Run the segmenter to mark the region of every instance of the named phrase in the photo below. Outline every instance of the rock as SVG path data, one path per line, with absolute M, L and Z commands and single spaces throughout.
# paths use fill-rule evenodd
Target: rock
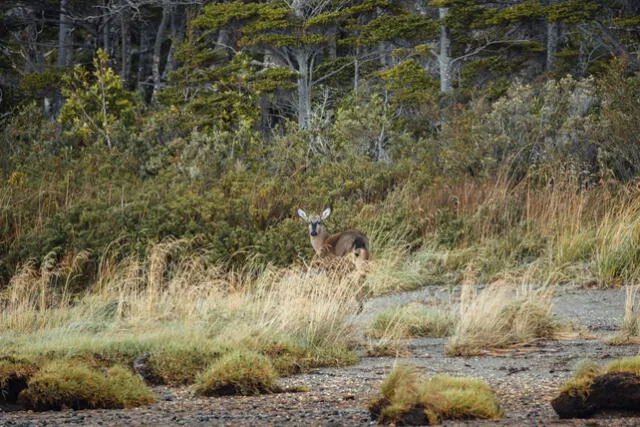
M 586 398 L 578 396 L 572 396 L 563 392 L 551 402 L 554 409 L 560 418 L 588 418 L 596 413 L 611 410 L 623 410 L 634 411 L 640 415 L 640 376 L 630 372 L 617 372 L 601 375 L 595 379 Z
M 420 406 L 416 406 L 397 414 L 393 419 L 391 419 L 383 413 L 385 408 L 391 404 L 389 400 L 383 397 L 381 397 L 370 403 L 369 408 L 371 418 L 381 424 L 408 425 L 431 425 L 430 421 L 425 412 L 425 408 Z
M 563 391 L 559 396 L 552 400 L 551 405 L 560 418 L 566 419 L 567 418 L 587 418 L 593 415 L 597 412 L 597 408 L 587 404 L 586 399 L 584 399 L 580 396 L 573 396 Z

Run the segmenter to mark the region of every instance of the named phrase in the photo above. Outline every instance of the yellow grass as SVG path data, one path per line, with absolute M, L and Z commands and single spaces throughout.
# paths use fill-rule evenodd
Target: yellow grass
M 380 423 L 402 425 L 405 416 L 415 411 L 420 412 L 423 418 L 424 424 L 439 424 L 442 420 L 479 418 L 484 419 L 499 419 L 502 415 L 502 411 L 495 395 L 486 383 L 478 379 L 466 377 L 454 377 L 443 375 L 427 378 L 423 378 L 416 367 L 409 365 L 399 365 L 394 368 L 385 379 L 381 387 L 381 396 L 370 403 L 370 410 Z M 416 419 L 415 415 L 411 418 Z
M 305 365 L 353 363 L 354 358 L 348 351 L 356 336 L 351 320 L 358 310 L 362 279 L 356 274 L 345 274 L 344 269 L 296 268 L 278 269 L 269 267 L 260 271 L 252 268 L 242 272 L 224 272 L 216 266 L 208 266 L 198 257 L 187 257 L 170 263 L 168 253 L 178 252 L 182 241 L 170 241 L 152 247 L 146 260 L 129 259 L 117 265 L 103 262 L 98 280 L 92 290 L 71 303 L 66 292 L 49 274 L 55 267 L 38 268 L 26 263 L 2 295 L 0 319 L 0 352 L 38 360 L 44 357 L 89 357 L 96 352 L 109 360 L 128 363 L 144 352 L 152 352 L 151 362 L 166 382 L 191 382 L 207 363 L 234 349 L 243 348 L 268 351 L 276 344 L 305 361 Z
M 487 349 L 499 349 L 541 338 L 550 338 L 557 329 L 558 325 L 553 319 L 550 312 L 551 308 L 552 288 L 544 287 L 536 289 L 530 286 L 513 286 L 498 284 L 492 285 L 480 292 L 471 286 L 464 286 L 461 298 L 459 321 L 453 336 L 449 340 L 446 349 L 449 355 L 469 355 L 478 354 Z

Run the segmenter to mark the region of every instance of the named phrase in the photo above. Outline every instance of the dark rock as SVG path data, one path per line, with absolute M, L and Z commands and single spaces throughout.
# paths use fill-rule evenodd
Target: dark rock
M 27 383 L 28 379 L 24 377 L 16 375 L 9 375 L 5 380 L 6 382 L 0 390 L 0 409 L 4 403 L 13 403 L 17 402 L 18 396 L 22 390 L 27 388 Z
M 553 408 L 560 418 L 587 418 L 593 415 L 597 412 L 597 408 L 593 406 L 588 405 L 585 398 L 584 400 L 581 396 L 573 396 L 563 391 L 560 395 L 553 399 L 551 403 Z
M 423 407 L 414 407 L 407 412 L 403 414 L 403 415 L 397 424 L 400 425 L 429 425 L 430 423 L 428 418 Z
M 425 408 L 421 406 L 416 406 L 405 411 L 396 418 L 392 419 L 388 419 L 383 413 L 384 409 L 392 403 L 387 398 L 382 397 L 377 399 L 376 399 L 370 403 L 369 408 L 371 418 L 381 424 L 410 425 L 430 425 L 430 421 L 425 412 Z
M 563 392 L 551 402 L 554 409 L 560 418 L 587 418 L 599 412 L 610 410 L 622 410 L 635 411 L 636 414 L 640 414 L 640 376 L 628 372 L 607 373 L 596 378 L 591 386 L 586 398 L 579 396 L 572 396 Z

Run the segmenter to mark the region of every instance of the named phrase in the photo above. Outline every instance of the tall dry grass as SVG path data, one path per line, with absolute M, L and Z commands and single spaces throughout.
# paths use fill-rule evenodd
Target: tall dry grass
M 92 353 L 134 357 L 145 351 L 175 353 L 173 364 L 182 356 L 186 365 L 190 359 L 201 364 L 204 358 L 214 358 L 231 349 L 245 348 L 261 350 L 277 343 L 292 346 L 305 354 L 317 352 L 329 354 L 347 350 L 356 335 L 350 321 L 359 309 L 361 278 L 356 274 L 346 273 L 344 268 L 325 269 L 296 267 L 282 269 L 270 268 L 248 268 L 243 271 L 227 272 L 216 266 L 208 266 L 200 256 L 178 256 L 184 241 L 176 240 L 153 245 L 146 260 L 129 259 L 117 264 L 107 260 L 102 263 L 98 280 L 89 292 L 71 301 L 64 286 L 51 278 L 51 271 L 58 271 L 49 265 L 37 268 L 32 263 L 24 265 L 2 296 L 3 311 L 0 316 L 0 328 L 5 339 L 0 341 L 0 352 L 38 357 L 48 354 L 57 354 L 63 357 Z
M 551 307 L 553 288 L 526 286 L 492 285 L 479 292 L 475 287 L 469 285 L 463 287 L 461 298 L 459 321 L 453 335 L 447 343 L 446 350 L 448 354 L 465 356 L 479 354 L 492 349 L 502 349 L 541 338 L 551 338 L 559 326 L 551 314 Z
M 640 291 L 640 285 L 636 284 L 625 287 L 626 296 L 625 303 L 625 311 L 622 328 L 623 332 L 628 336 L 640 337 L 640 299 L 639 295 Z
M 595 283 L 602 287 L 614 286 L 634 281 L 640 274 L 636 266 L 640 264 L 640 190 L 636 183 L 622 184 L 607 184 L 587 188 L 570 176 L 557 176 L 546 185 L 541 185 L 533 176 L 516 181 L 508 179 L 505 171 L 489 179 L 468 179 L 457 182 L 436 182 L 423 193 L 413 198 L 411 210 L 422 214 L 428 241 L 436 242 L 429 250 L 435 252 L 434 261 L 441 259 L 439 275 L 470 283 L 490 283 L 502 279 L 512 280 L 531 273 L 529 267 L 534 263 L 541 276 L 536 280 L 546 280 L 552 272 L 554 283 L 574 282 Z
M 619 345 L 636 344 L 640 343 L 640 284 L 633 284 L 625 286 L 625 298 L 624 315 L 621 330 L 606 339 L 605 342 L 610 345 Z

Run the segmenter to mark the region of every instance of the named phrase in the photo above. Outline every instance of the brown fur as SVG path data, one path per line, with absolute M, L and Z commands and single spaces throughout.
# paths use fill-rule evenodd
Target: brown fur
M 323 221 L 331 214 L 328 208 L 321 216 L 317 215 L 308 216 L 303 211 L 299 210 L 298 214 L 309 226 L 311 243 L 318 256 L 324 257 L 329 256 L 342 257 L 353 253 L 355 266 L 360 270 L 366 260 L 370 258 L 369 242 L 367 237 L 362 233 L 356 230 L 348 230 L 344 232 L 329 234 L 324 226 Z M 311 234 L 314 229 L 314 223 L 317 236 Z

